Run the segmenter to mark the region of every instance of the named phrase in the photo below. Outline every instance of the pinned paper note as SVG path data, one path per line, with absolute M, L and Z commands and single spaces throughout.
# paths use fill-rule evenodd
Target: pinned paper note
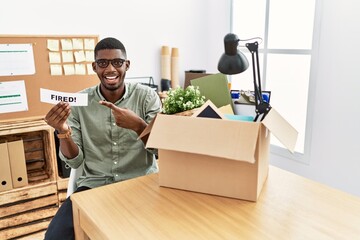
M 91 63 L 89 63 L 85 66 L 87 66 L 87 71 L 88 75 L 95 75 L 96 73 L 94 71 Z
M 73 46 L 72 41 L 71 39 L 61 39 L 61 42 L 62 50 L 73 50 Z
M 47 42 L 47 48 L 51 51 L 59 51 L 59 40 L 53 39 L 48 39 Z
M 87 62 L 93 62 L 94 60 L 94 51 L 85 51 L 85 58 Z
M 43 102 L 52 104 L 56 104 L 59 102 L 67 102 L 72 106 L 87 106 L 88 104 L 88 94 L 86 93 L 71 93 L 55 91 L 46 89 L 40 88 L 40 101 Z
M 55 76 L 62 75 L 62 66 L 59 64 L 51 64 L 50 67 L 50 71 L 51 75 Z
M 86 73 L 86 71 L 85 64 L 75 64 L 75 74 L 78 75 L 85 75 Z
M 73 48 L 75 50 L 82 50 L 83 48 L 83 40 L 81 39 L 74 38 L 73 40 L 72 38 Z
M 30 43 L 26 44 L 0 44 L 0 76 L 4 76 L 27 75 L 33 75 L 36 73 L 35 68 L 35 64 L 33 50 L 33 45 Z
M 19 81 L 14 81 L 0 82 L 0 113 L 16 112 L 23 111 L 27 111 L 28 109 L 28 105 L 25 85 L 25 81 L 23 80 L 17 80 Z
M 49 62 L 52 63 L 61 63 L 61 59 L 60 54 L 59 52 L 49 52 Z
M 95 46 L 95 40 L 93 39 L 84 39 L 84 48 L 87 50 L 93 50 Z
M 76 51 L 74 53 L 75 57 L 75 61 L 78 63 L 80 62 L 84 62 L 85 60 L 85 55 L 84 51 Z
M 74 62 L 73 52 L 71 51 L 62 51 L 62 56 L 64 64 L 65 63 L 70 63 Z
M 66 75 L 75 75 L 75 69 L 74 64 L 64 64 L 63 66 L 65 74 Z

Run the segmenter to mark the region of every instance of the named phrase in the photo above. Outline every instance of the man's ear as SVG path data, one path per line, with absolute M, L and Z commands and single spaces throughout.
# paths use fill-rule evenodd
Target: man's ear
M 94 61 L 92 64 L 92 68 L 95 73 L 96 73 L 96 63 Z
M 130 67 L 130 60 L 126 60 L 125 64 L 126 64 L 125 70 L 127 71 Z

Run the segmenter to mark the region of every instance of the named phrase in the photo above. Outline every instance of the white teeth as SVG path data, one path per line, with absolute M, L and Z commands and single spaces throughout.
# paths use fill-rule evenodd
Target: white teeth
M 105 78 L 110 79 L 115 79 L 117 77 L 115 76 L 109 77 L 109 76 Z

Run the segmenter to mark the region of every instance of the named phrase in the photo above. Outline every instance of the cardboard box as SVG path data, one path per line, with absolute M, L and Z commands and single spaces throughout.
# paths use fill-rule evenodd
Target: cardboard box
M 159 182 L 160 186 L 175 188 L 204 193 L 253 201 L 257 201 L 268 173 L 268 165 L 270 138 L 270 130 L 292 152 L 296 144 L 297 132 L 273 108 L 261 123 L 208 118 L 188 117 L 159 114 L 154 120 L 144 131 L 140 137 L 148 135 L 147 148 L 159 148 Z

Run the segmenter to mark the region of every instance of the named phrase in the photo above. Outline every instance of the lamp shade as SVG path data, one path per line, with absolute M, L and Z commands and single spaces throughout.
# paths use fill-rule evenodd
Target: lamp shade
M 245 71 L 249 66 L 248 60 L 247 60 L 246 56 L 237 49 L 238 45 L 239 39 L 236 34 L 230 33 L 224 37 L 224 42 L 225 52 L 221 57 L 218 63 L 218 69 L 221 73 L 230 75 L 235 74 L 237 74 Z

